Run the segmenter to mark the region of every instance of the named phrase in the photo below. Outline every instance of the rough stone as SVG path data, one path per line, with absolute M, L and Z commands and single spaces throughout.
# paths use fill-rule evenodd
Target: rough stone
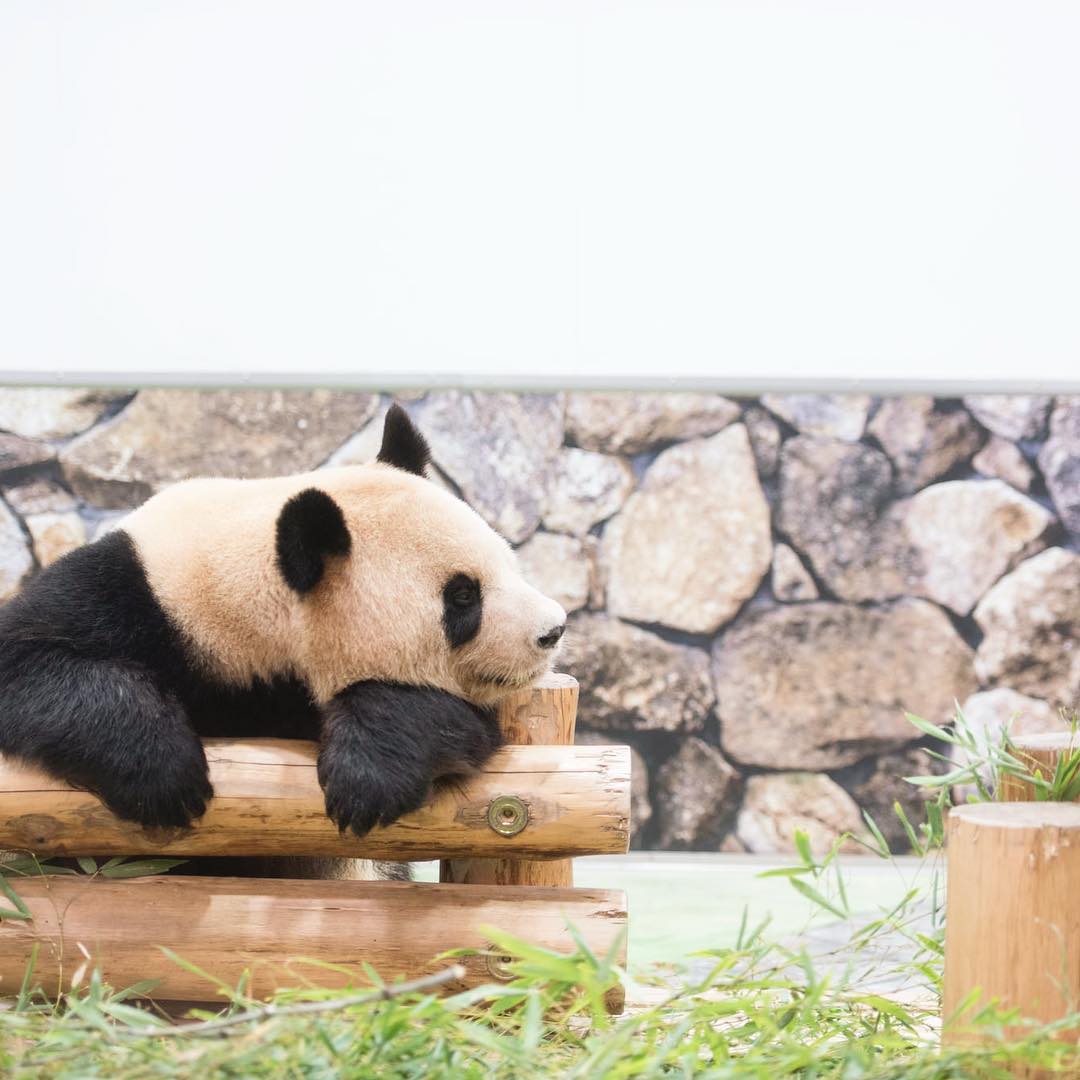
M 17 519 L 5 505 L 0 502 L 0 602 L 5 601 L 15 594 L 26 576 L 33 569 L 33 560 L 26 539 Z
M 384 423 L 389 406 L 384 404 L 377 411 L 373 418 L 330 455 L 325 464 L 328 467 L 368 464 L 374 462 L 381 447 Z
M 707 653 L 697 648 L 670 643 L 652 633 L 605 615 L 581 612 L 571 618 L 559 667 L 576 676 L 580 684 L 579 714 L 583 726 L 606 730 L 700 732 L 715 704 Z
M 76 509 L 76 502 L 69 492 L 51 480 L 39 479 L 29 483 L 4 488 L 4 498 L 12 509 L 22 516 L 43 513 L 62 513 Z
M 740 409 L 737 403 L 715 394 L 685 393 L 580 392 L 568 394 L 566 414 L 567 433 L 571 441 L 581 448 L 612 453 L 634 455 L 666 441 L 691 439 L 715 434 L 738 418 Z
M 771 414 L 766 410 L 757 406 L 753 406 L 746 409 L 743 415 L 743 421 L 749 436 L 759 476 L 763 480 L 773 478 L 779 465 L 782 436 L 779 426 Z
M 125 395 L 114 392 L 82 388 L 3 388 L 0 392 L 0 429 L 31 439 L 64 439 L 83 432 L 97 422 L 108 407 Z
M 1030 491 L 1035 477 L 1034 471 L 1019 448 L 1013 443 L 995 434 L 974 457 L 972 463 L 975 469 L 984 476 L 1000 479 L 1018 490 L 1026 493 Z
M 603 558 L 606 565 L 608 605 L 613 614 L 637 621 L 660 624 L 694 633 L 711 633 L 728 621 L 754 592 L 771 563 L 772 547 L 768 505 L 760 488 L 745 428 L 739 423 L 710 438 L 688 442 L 664 451 L 647 471 L 639 487 L 607 527 L 603 542 Z
M 1080 707 L 1080 554 L 1053 547 L 1022 563 L 989 591 L 975 609 L 974 616 L 984 635 L 976 654 L 976 670 L 983 685 L 1003 685 L 1049 703 L 1054 709 Z
M 0 434 L 0 473 L 6 473 L 43 464 L 54 459 L 56 455 L 54 449 L 45 443 L 35 442 L 13 434 Z
M 1010 441 L 1039 439 L 1045 432 L 1047 416 L 1053 399 L 1049 396 L 1013 394 L 966 395 L 963 400 L 965 405 L 984 427 Z
M 784 602 L 801 602 L 819 599 L 819 592 L 811 576 L 795 552 L 787 544 L 778 543 L 774 550 L 771 581 L 773 594 L 777 600 Z
M 517 550 L 519 564 L 526 580 L 545 595 L 556 601 L 568 612 L 584 607 L 588 601 L 592 582 L 590 561 L 580 539 L 551 533 L 536 533 Z
M 803 434 L 831 437 L 850 442 L 858 440 L 863 433 L 872 400 L 869 396 L 858 394 L 825 395 L 821 394 L 766 394 L 760 400 L 772 412 L 790 424 Z
M 1080 533 L 1080 396 L 1060 399 L 1052 414 L 1049 437 L 1039 454 L 1038 461 L 1054 504 L 1066 527 L 1073 533 Z
M 653 816 L 653 809 L 649 795 L 649 770 L 645 759 L 634 746 L 630 746 L 631 766 L 631 846 L 636 848 L 646 826 Z M 617 738 L 610 738 L 600 733 L 587 731 L 578 731 L 575 736 L 575 743 L 582 745 L 626 745 Z
M 656 785 L 660 814 L 658 845 L 663 850 L 717 850 L 732 825 L 739 806 L 743 785 L 741 776 L 717 749 L 700 739 L 690 736 L 683 740 L 678 750 L 658 771 Z
M 48 566 L 67 553 L 83 545 L 86 541 L 86 531 L 83 521 L 75 511 L 45 512 L 27 515 L 24 519 L 27 529 L 31 535 L 34 553 L 38 563 L 42 567 Z
M 478 394 L 450 391 L 432 394 L 410 407 L 410 412 L 428 440 L 436 462 L 485 520 L 511 542 L 520 543 L 536 531 L 542 516 L 544 494 L 552 481 L 556 459 L 563 440 L 563 403 L 561 395 Z
M 896 489 L 902 494 L 911 494 L 947 473 L 974 454 L 982 442 L 983 435 L 968 413 L 962 410 L 944 411 L 936 408 L 933 397 L 912 395 L 885 400 L 869 424 L 869 433 L 875 436 L 894 464 Z
M 374 395 L 323 391 L 197 391 L 192 390 L 143 390 L 115 420 L 97 427 L 70 443 L 60 455 L 65 476 L 77 495 L 106 510 L 135 507 L 160 488 L 172 482 L 196 476 L 261 477 L 300 472 L 316 467 L 375 411 L 377 399 Z
M 905 599 L 876 609 L 826 602 L 748 609 L 713 645 L 713 671 L 724 752 L 737 763 L 775 769 L 828 769 L 851 765 L 859 759 L 912 742 L 918 734 L 903 715 L 908 710 L 935 722 L 945 722 L 952 716 L 952 704 L 975 689 L 971 652 L 941 610 L 922 600 Z
M 998 480 L 951 481 L 933 485 L 900 502 L 889 504 L 889 464 L 881 453 L 866 446 L 799 437 L 787 441 L 782 454 L 780 528 L 797 550 L 808 557 L 818 579 L 842 600 L 879 601 L 906 595 L 926 597 L 966 616 L 986 590 L 1016 562 L 1042 547 L 1055 519 L 1042 506 Z
M 737 818 L 736 833 L 738 839 L 748 851 L 755 853 L 795 852 L 794 835 L 796 828 L 807 834 L 812 852 L 816 855 L 825 855 L 843 833 L 864 834 L 865 830 L 858 807 L 849 794 L 829 777 L 818 773 L 791 772 L 778 774 L 753 776 L 747 781 L 744 802 Z M 861 849 L 853 839 L 849 839 L 840 847 L 843 852 L 856 852 Z
M 576 448 L 566 448 L 559 453 L 546 497 L 543 522 L 547 530 L 578 536 L 586 535 L 592 526 L 609 518 L 621 508 L 634 486 L 633 474 L 628 464 L 621 458 Z

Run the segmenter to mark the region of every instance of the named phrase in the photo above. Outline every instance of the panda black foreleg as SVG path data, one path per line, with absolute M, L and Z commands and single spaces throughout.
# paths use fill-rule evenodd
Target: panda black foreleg
M 6 641 L 0 645 L 0 751 L 32 763 L 76 787 L 93 792 L 118 816 L 149 826 L 185 826 L 202 814 L 212 793 L 204 751 L 179 701 L 159 688 L 151 674 L 142 666 L 82 657 L 54 643 Z
M 437 781 L 473 773 L 483 765 L 503 741 L 494 711 L 480 708 L 442 690 L 381 682 L 360 682 L 339 693 L 323 710 L 318 775 L 325 794 L 327 814 L 343 832 L 349 829 L 361 836 L 377 825 L 387 825 L 426 804 Z

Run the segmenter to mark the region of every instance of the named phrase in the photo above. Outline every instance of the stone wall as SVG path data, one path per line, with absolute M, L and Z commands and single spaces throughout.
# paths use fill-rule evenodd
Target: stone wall
M 904 709 L 941 722 L 960 700 L 972 718 L 989 726 L 1017 714 L 1030 729 L 1055 724 L 1059 706 L 1076 706 L 1080 676 L 1080 400 L 1025 396 L 954 398 L 779 395 L 743 400 L 694 393 L 525 395 L 438 392 L 404 395 L 406 406 L 428 436 L 440 476 L 517 546 L 527 575 L 573 613 L 562 666 L 582 681 L 582 741 L 627 741 L 636 749 L 636 845 L 647 847 L 767 851 L 788 847 L 793 826 L 800 823 L 820 847 L 837 828 L 860 829 L 859 807 L 869 809 L 894 840 L 903 839 L 890 809 L 896 798 L 917 813 L 917 792 L 899 778 L 935 767 L 904 718 Z M 37 568 L 99 534 L 163 484 L 194 475 L 266 475 L 373 458 L 388 397 L 363 393 L 151 390 L 130 392 L 0 389 L 0 596 L 7 597 Z

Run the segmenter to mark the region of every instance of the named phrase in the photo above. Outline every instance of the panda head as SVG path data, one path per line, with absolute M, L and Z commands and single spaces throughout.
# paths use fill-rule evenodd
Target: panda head
M 357 680 L 374 679 L 438 687 L 487 705 L 550 670 L 566 623 L 565 610 L 524 581 L 511 548 L 472 508 L 425 475 L 430 449 L 403 409 L 394 404 L 387 414 L 381 447 L 375 464 L 321 470 L 281 504 L 274 527 L 275 560 L 289 614 L 296 668 L 322 699 Z

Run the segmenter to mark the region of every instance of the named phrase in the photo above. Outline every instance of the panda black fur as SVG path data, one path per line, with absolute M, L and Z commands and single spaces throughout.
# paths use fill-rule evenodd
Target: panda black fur
M 212 793 L 200 736 L 304 738 L 320 741 L 318 771 L 330 818 L 359 835 L 424 805 L 435 783 L 479 769 L 501 742 L 492 707 L 501 696 L 549 669 L 566 613 L 522 581 L 508 545 L 465 505 L 423 476 L 428 447 L 397 405 L 388 415 L 377 463 L 272 480 L 195 480 L 166 489 L 128 517 L 124 527 L 56 562 L 0 610 L 0 749 L 98 796 L 118 815 L 146 826 L 183 827 L 201 815 Z

